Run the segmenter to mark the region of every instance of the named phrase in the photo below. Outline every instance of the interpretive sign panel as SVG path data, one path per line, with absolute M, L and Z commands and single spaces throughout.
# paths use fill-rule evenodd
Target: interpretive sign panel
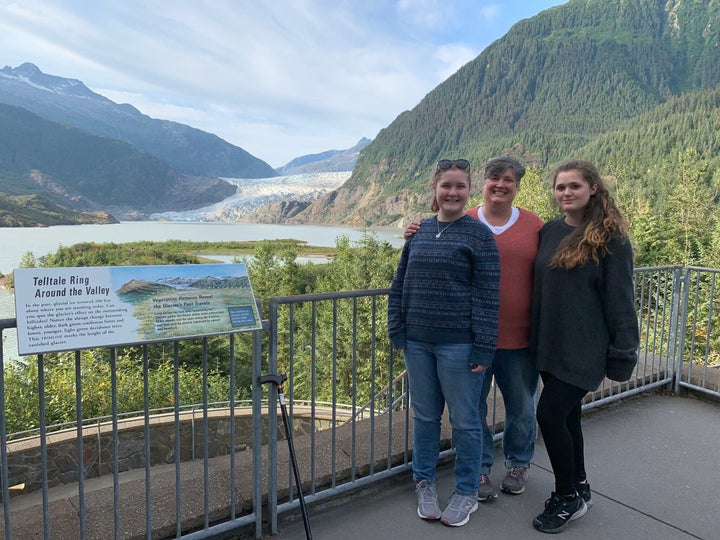
M 246 267 L 242 264 L 205 264 L 199 265 L 139 266 L 133 267 L 28 268 L 14 270 L 15 297 L 19 355 L 23 355 L 201 336 L 259 329 L 261 322 Z

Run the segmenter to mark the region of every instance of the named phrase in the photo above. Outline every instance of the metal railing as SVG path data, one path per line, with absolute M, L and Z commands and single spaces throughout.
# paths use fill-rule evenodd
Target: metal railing
M 300 393 L 312 400 L 349 401 L 358 413 L 340 427 L 333 421 L 331 430 L 321 433 L 313 428 L 309 434 L 309 454 L 298 456 L 307 482 L 305 500 L 310 503 L 336 496 L 407 470 L 410 465 L 409 409 L 407 405 L 406 382 L 396 376 L 405 370 L 402 358 L 391 346 L 387 337 L 386 322 L 388 289 L 313 294 L 274 298 L 269 301 L 270 334 L 269 339 L 269 370 L 288 373 L 290 391 L 288 395 L 291 406 Z M 296 508 L 299 503 L 292 485 L 288 485 L 286 496 L 278 493 L 278 470 L 271 470 L 268 478 L 269 524 L 271 533 L 277 533 L 277 515 Z M 277 444 L 270 442 L 269 461 L 277 464 Z M 271 407 L 269 433 L 278 433 L 273 424 L 276 416 Z M 282 478 L 292 478 L 288 462 L 288 469 Z
M 682 353 L 675 366 L 675 390 L 688 389 L 717 398 L 720 394 L 720 285 L 718 281 L 720 269 L 697 267 L 688 267 L 681 271 L 684 291 L 679 300 L 682 304 L 678 312 L 678 349 Z
M 55 456 L 52 428 L 45 420 L 49 405 L 43 376 L 45 356 L 37 355 L 38 433 L 34 443 L 43 483 L 38 493 L 13 496 L 22 474 L 15 459 L 20 453 L 18 445 L 6 431 L 7 412 L 13 405 L 6 402 L 5 369 L 13 361 L 0 355 L 0 426 L 3 533 L 7 539 L 21 537 L 30 521 L 48 538 L 66 535 L 82 539 L 104 527 L 104 537 L 143 536 L 150 538 L 205 538 L 248 529 L 258 538 L 265 532 L 277 533 L 279 515 L 300 508 L 288 451 L 280 435 L 276 388 L 262 388 L 255 382 L 261 373 L 286 373 L 289 379 L 285 390 L 305 500 L 310 504 L 346 493 L 411 469 L 411 430 L 403 356 L 391 347 L 386 334 L 387 289 L 279 297 L 270 299 L 262 330 L 211 338 L 227 340 L 229 384 L 225 430 L 233 442 L 237 439 L 236 413 L 239 408 L 236 373 L 245 369 L 251 379 L 252 443 L 247 450 L 211 457 L 210 413 L 216 405 L 207 395 L 208 337 L 202 337 L 203 400 L 198 404 L 181 404 L 178 371 L 182 362 L 182 341 L 172 343 L 175 374 L 172 406 L 173 430 L 167 441 L 167 459 L 163 462 L 149 432 L 155 412 L 149 407 L 148 367 L 152 360 L 150 345 L 140 345 L 144 377 L 144 408 L 137 417 L 143 432 L 127 439 L 118 405 L 117 359 L 120 349 L 106 349 L 112 375 L 109 388 L 112 404 L 103 471 L 112 476 L 112 486 L 88 476 L 88 456 L 95 446 L 83 433 L 81 351 L 74 351 L 76 368 L 75 445 L 72 456 Z M 698 391 L 720 398 L 718 383 L 720 344 L 717 277 L 719 269 L 670 267 L 638 268 L 635 273 L 636 306 L 641 330 L 640 360 L 632 379 L 623 383 L 607 382 L 586 398 L 584 408 L 592 408 L 655 388 Z M 51 520 L 63 506 L 55 488 L 64 482 L 75 487 L 76 519 Z M 504 415 L 501 395 L 492 391 L 488 423 L 497 427 L 496 439 L 500 437 Z M 186 408 L 198 410 L 193 429 L 185 429 L 180 420 Z M 65 478 L 48 477 L 49 461 L 65 463 Z M 198 452 L 183 462 L 186 440 L 199 437 Z M 0 320 L 0 331 L 16 326 L 14 319 Z M 444 442 L 442 457 L 453 456 L 448 436 Z M 135 471 L 124 457 L 134 448 Z M 113 508 L 112 521 L 97 508 Z M 246 355 L 236 359 L 240 339 Z
M 28 458 L 29 439 L 9 442 L 6 426 L 8 409 L 14 406 L 6 401 L 5 371 L 9 366 L 0 352 L 0 435 L 3 520 L 0 524 L 5 538 L 34 537 L 41 531 L 44 538 L 65 537 L 84 538 L 88 535 L 109 538 L 131 536 L 200 538 L 245 526 L 255 526 L 259 536 L 262 522 L 261 505 L 253 502 L 261 500 L 262 395 L 259 388 L 253 385 L 251 402 L 253 443 L 249 451 L 238 453 L 231 451 L 224 457 L 222 478 L 216 479 L 213 469 L 220 458 L 211 458 L 209 428 L 213 403 L 208 398 L 208 337 L 203 337 L 201 354 L 203 398 L 200 403 L 201 417 L 190 421 L 191 429 L 182 428 L 181 417 L 186 414 L 187 405 L 182 404 L 178 375 L 181 362 L 179 341 L 173 343 L 174 385 L 166 390 L 173 396 L 172 429 L 166 440 L 166 463 L 153 446 L 158 442 L 150 436 L 152 420 L 162 415 L 150 415 L 148 378 L 151 347 L 147 344 L 139 345 L 144 383 L 144 409 L 140 418 L 141 434 L 125 439 L 118 407 L 118 393 L 122 388 L 116 367 L 119 349 L 107 349 L 111 371 L 110 391 L 112 407 L 106 443 L 100 453 L 94 437 L 88 437 L 83 424 L 83 376 L 81 372 L 81 351 L 74 351 L 75 372 L 76 431 L 74 451 L 59 455 L 46 419 L 49 404 L 45 389 L 46 355 L 37 355 L 38 436 Z M 250 334 L 227 336 L 230 396 L 236 395 L 236 372 L 240 362 L 235 355 L 236 343 L 241 339 L 250 341 L 251 358 L 245 359 L 256 377 L 260 374 L 261 330 Z M 50 519 L 63 505 L 53 491 L 64 483 L 76 486 L 75 520 L 54 522 Z M 11 489 L 22 486 L 29 469 L 38 464 L 40 468 L 41 489 L 35 493 L 13 496 Z M 230 441 L 236 441 L 236 401 L 229 398 L 227 420 Z M 112 477 L 112 485 L 89 476 L 91 467 Z M 63 465 L 63 474 L 49 475 L 50 462 Z M 194 460 L 183 459 L 188 447 L 201 449 Z M 2 320 L 0 329 L 14 328 L 15 320 Z M 133 461 L 141 468 L 132 472 Z M 107 508 L 112 508 L 112 518 L 108 519 Z M 200 432 L 200 441 L 194 441 L 196 432 Z

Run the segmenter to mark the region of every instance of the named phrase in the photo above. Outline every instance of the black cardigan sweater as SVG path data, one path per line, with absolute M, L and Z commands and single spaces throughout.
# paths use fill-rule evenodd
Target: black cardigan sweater
M 573 227 L 565 223 L 564 218 L 559 218 L 546 223 L 540 231 L 540 243 L 534 269 L 533 310 L 531 338 L 532 346 L 536 354 L 538 370 L 548 372 L 563 381 L 589 391 L 594 391 L 606 376 L 622 380 L 628 378 L 637 361 L 639 338 L 638 322 L 634 304 L 633 273 L 633 253 L 629 240 L 612 239 L 608 245 L 609 253 L 601 257 L 598 263 L 592 260 L 582 266 L 568 270 L 561 268 L 549 268 L 548 264 L 562 239 L 573 231 Z

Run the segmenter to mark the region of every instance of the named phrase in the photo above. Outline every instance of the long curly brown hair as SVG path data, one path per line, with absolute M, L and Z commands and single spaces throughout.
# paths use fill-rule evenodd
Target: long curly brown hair
M 559 173 L 573 170 L 579 172 L 583 180 L 591 186 L 597 186 L 595 193 L 591 195 L 580 224 L 572 233 L 563 239 L 549 264 L 550 267 L 560 267 L 568 269 L 583 265 L 591 259 L 597 263 L 600 257 L 609 253 L 608 244 L 612 238 L 619 238 L 626 242 L 628 238 L 626 222 L 617 207 L 613 198 L 606 187 L 596 168 L 592 163 L 582 160 L 571 160 L 561 164 L 554 169 L 552 176 L 552 186 L 554 187 Z

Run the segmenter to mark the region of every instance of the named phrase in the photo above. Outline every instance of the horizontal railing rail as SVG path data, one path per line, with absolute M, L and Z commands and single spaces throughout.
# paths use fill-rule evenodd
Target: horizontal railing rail
M 8 442 L 26 443 L 40 438 L 40 427 L 7 434 Z M 97 429 L 112 424 L 113 418 L 112 414 L 98 417 L 86 418 L 82 420 L 82 427 Z M 183 405 L 179 407 L 181 415 L 189 413 L 193 420 L 200 419 L 206 410 L 201 402 L 196 404 Z M 134 422 L 143 417 L 146 412 L 142 410 L 126 412 L 119 412 L 117 416 L 117 423 Z M 46 434 L 76 430 L 77 422 L 65 422 L 46 426 Z M 149 408 L 149 415 L 154 418 L 162 417 L 174 414 L 176 410 L 172 407 Z M 207 411 L 225 411 L 229 409 L 230 401 L 208 402 Z M 349 416 L 356 415 L 363 412 L 362 410 L 354 412 L 352 405 L 339 403 L 332 405 Z M 252 410 L 252 400 L 235 400 L 235 410 L 241 409 Z M 306 400 L 296 400 L 293 405 L 297 407 L 310 407 L 310 402 Z M 324 407 L 332 404 L 328 402 L 317 402 L 315 406 Z M 267 407 L 268 400 L 263 398 L 261 406 Z

